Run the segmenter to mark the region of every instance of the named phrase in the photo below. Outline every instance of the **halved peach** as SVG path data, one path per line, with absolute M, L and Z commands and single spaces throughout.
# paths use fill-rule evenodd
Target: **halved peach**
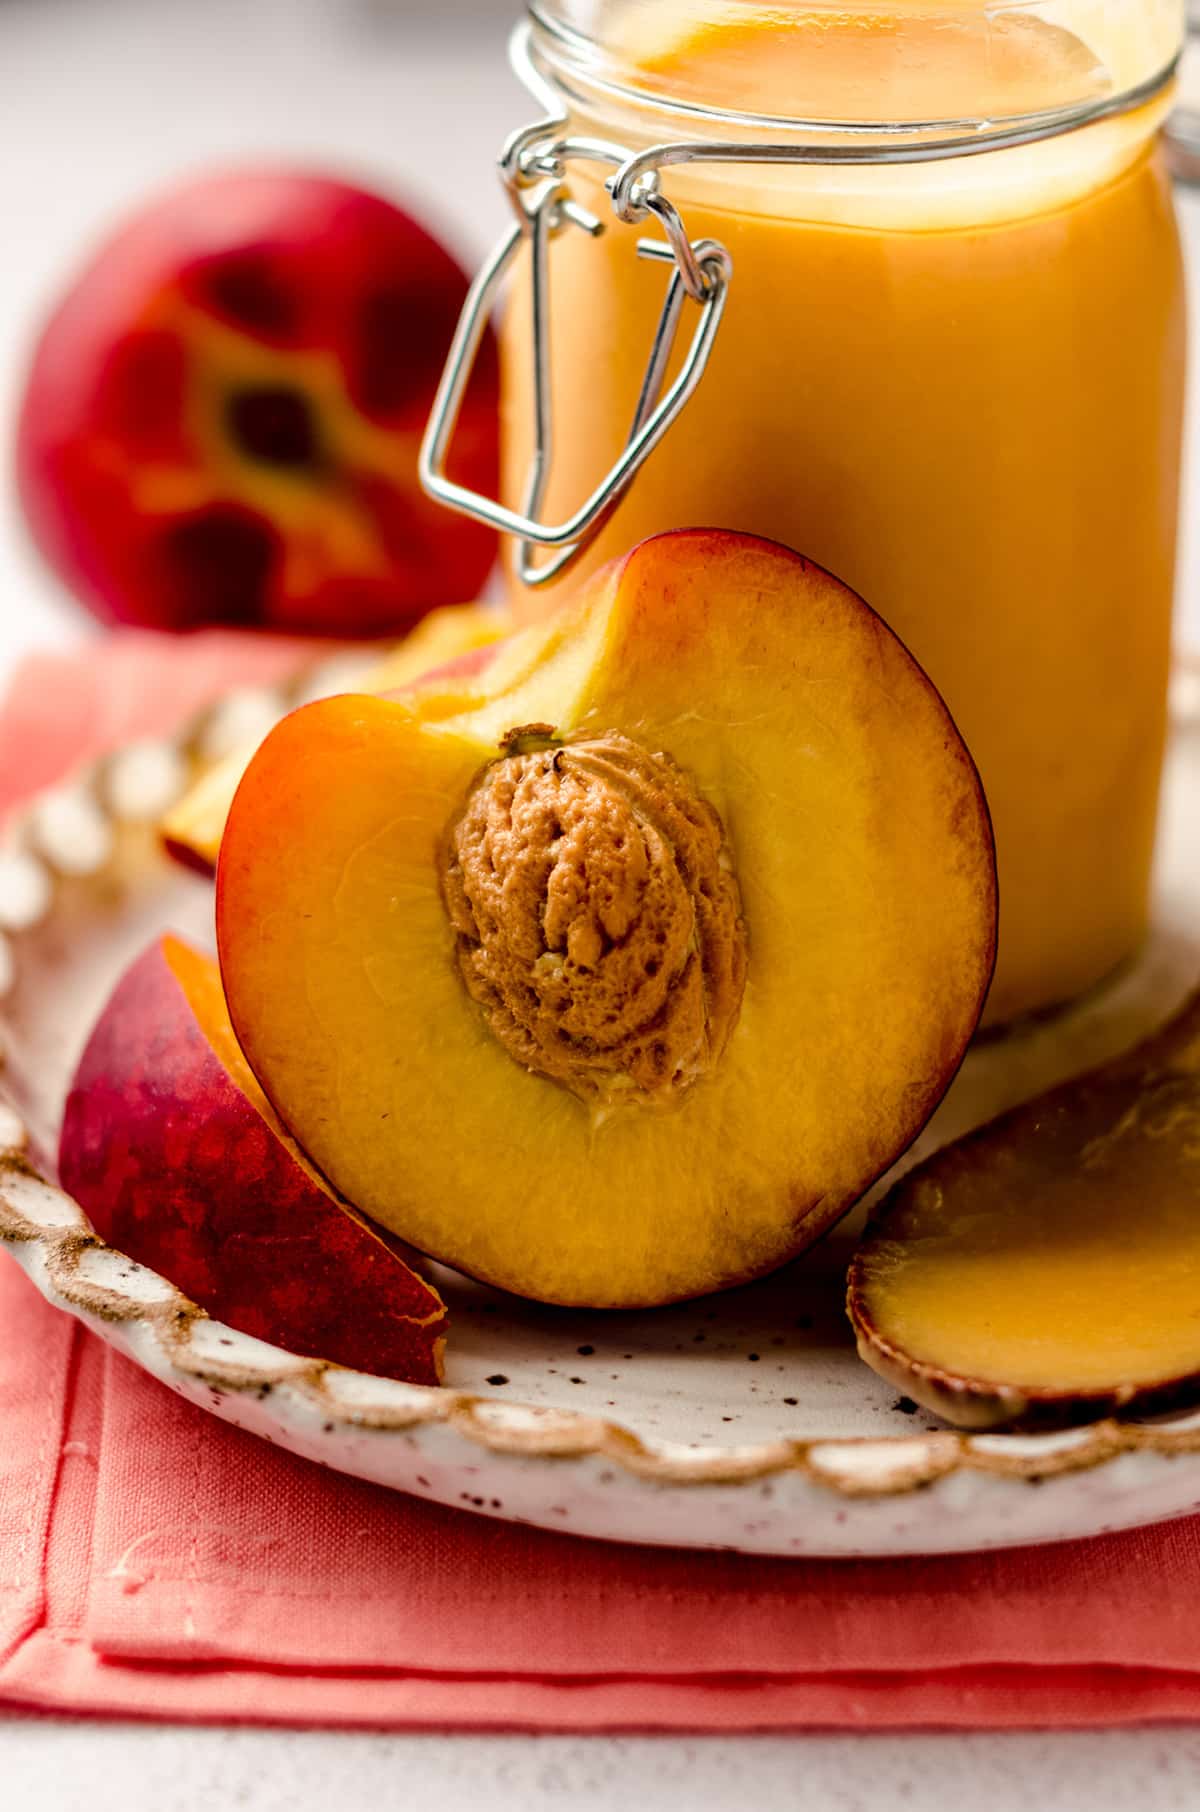
M 446 703 L 451 680 L 462 682 L 477 674 L 486 663 L 486 650 L 506 635 L 512 627 L 504 612 L 485 605 L 450 605 L 432 611 L 363 676 L 360 690 L 384 694 L 413 687 L 428 677 L 431 708 L 461 709 L 472 700 L 457 686 Z M 205 770 L 164 815 L 158 829 L 164 847 L 175 860 L 202 873 L 213 873 L 230 804 L 257 744 L 237 748 Z
M 553 1303 L 602 1306 L 657 1304 L 727 1286 L 776 1267 L 826 1230 L 913 1139 L 952 1079 L 981 1011 L 994 960 L 996 901 L 992 836 L 976 771 L 934 687 L 883 623 L 838 581 L 782 547 L 732 533 L 692 531 L 655 538 L 606 571 L 549 621 L 513 638 L 485 676 L 493 692 L 467 713 L 432 721 L 403 700 L 342 697 L 297 711 L 269 736 L 251 764 L 230 813 L 218 870 L 218 946 L 231 1017 L 247 1057 L 285 1123 L 341 1193 L 418 1247 L 501 1287 Z
M 153 943 L 123 976 L 91 1035 L 68 1099 L 60 1145 L 60 1180 L 83 1206 L 97 1232 L 118 1249 L 164 1275 L 211 1314 L 241 1330 L 299 1353 L 419 1383 L 438 1383 L 446 1329 L 446 1312 L 435 1290 L 412 1270 L 395 1243 L 339 1200 L 284 1131 L 249 1071 L 229 1024 L 215 961 L 169 935 Z
M 871 1367 L 943 1418 L 965 1427 L 1050 1426 L 1135 1410 L 1145 1413 L 1200 1398 L 1200 1000 L 1198 993 L 1169 1025 L 1137 1049 L 1010 1112 L 911 1171 L 882 1204 L 850 1270 L 848 1304 L 861 1355 Z

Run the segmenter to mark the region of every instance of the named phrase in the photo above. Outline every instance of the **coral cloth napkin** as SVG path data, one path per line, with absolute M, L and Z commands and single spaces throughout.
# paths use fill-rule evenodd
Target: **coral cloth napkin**
M 743 1731 L 767 1728 L 1096 1725 L 1200 1717 L 1200 1518 L 1074 1546 L 972 1558 L 809 1564 L 603 1546 L 473 1518 L 338 1477 L 245 1436 L 185 1404 L 44 1303 L 13 1264 L 0 1256 L 0 1705 L 119 1715 L 398 1727 Z M 0 728 L 3 803 L 105 742 L 165 725 L 221 686 L 278 671 L 296 652 L 209 636 L 178 644 L 119 636 L 78 658 L 37 660 L 21 671 Z

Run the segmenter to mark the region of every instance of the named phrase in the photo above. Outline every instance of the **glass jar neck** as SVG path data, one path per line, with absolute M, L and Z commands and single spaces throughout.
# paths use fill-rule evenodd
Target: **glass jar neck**
M 833 0 L 717 0 L 529 0 L 528 61 L 536 75 L 571 113 L 609 124 L 632 144 L 679 141 L 770 145 L 788 141 L 830 151 L 832 161 L 889 163 L 1015 145 L 1073 130 L 1143 106 L 1170 84 L 1184 35 L 1184 0 L 898 0 L 848 7 Z

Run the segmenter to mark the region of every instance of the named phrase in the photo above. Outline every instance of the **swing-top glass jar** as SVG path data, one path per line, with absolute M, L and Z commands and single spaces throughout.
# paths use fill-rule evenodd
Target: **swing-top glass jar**
M 517 535 L 515 586 L 528 610 L 545 608 L 565 583 L 654 531 L 718 525 L 778 538 L 833 570 L 876 606 L 939 684 L 980 766 L 996 826 L 1001 884 L 1000 959 L 987 1017 L 994 1023 L 1074 997 L 1134 951 L 1144 929 L 1165 725 L 1184 361 L 1183 279 L 1170 188 L 1158 142 L 1183 29 L 1179 0 L 877 0 L 873 5 L 767 0 L 536 0 L 515 47 L 518 65 L 549 117 L 514 137 L 502 162 L 517 221 L 474 296 L 480 320 L 504 286 L 504 508 L 467 496 L 441 477 L 455 410 L 453 362 L 424 458 L 430 488 Z M 465 320 L 456 359 L 465 372 L 477 321 Z

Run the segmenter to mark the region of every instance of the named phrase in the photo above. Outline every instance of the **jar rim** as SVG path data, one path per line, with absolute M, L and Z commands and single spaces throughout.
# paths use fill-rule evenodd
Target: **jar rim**
M 552 113 L 570 104 L 592 113 L 608 108 L 636 114 L 648 124 L 674 123 L 670 137 L 690 136 L 711 142 L 794 142 L 798 148 L 828 153 L 820 161 L 861 163 L 922 160 L 975 149 L 1002 149 L 1070 132 L 1145 106 L 1175 80 L 1183 51 L 1183 25 L 1165 60 L 1136 81 L 1109 92 L 1048 109 L 988 117 L 952 116 L 910 121 L 856 121 L 753 113 L 672 95 L 617 76 L 600 55 L 595 41 L 554 12 L 554 0 L 526 0 L 528 26 L 518 28 L 513 41 L 513 61 L 521 78 Z

